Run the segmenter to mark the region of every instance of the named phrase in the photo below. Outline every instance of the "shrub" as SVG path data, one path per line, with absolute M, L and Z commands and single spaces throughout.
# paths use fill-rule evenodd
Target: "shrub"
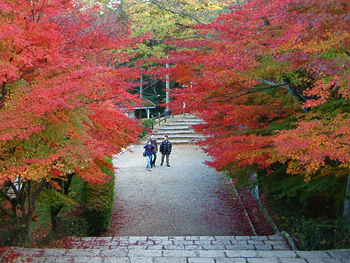
M 114 173 L 109 168 L 105 167 L 101 167 L 101 171 L 106 174 L 111 175 L 110 181 L 104 184 L 100 185 L 90 185 L 87 183 L 85 183 L 85 203 L 84 201 L 85 208 L 84 217 L 88 225 L 88 230 L 90 234 L 97 235 L 101 234 L 108 229 L 110 223 L 113 210 L 114 186 Z
M 304 177 L 286 174 L 286 165 L 276 163 L 272 168 L 273 172 L 267 175 L 267 170 L 260 170 L 258 174 L 259 186 L 260 192 L 264 194 L 269 208 L 274 211 L 275 215 L 279 220 L 279 227 L 296 239 L 297 246 L 301 249 L 306 250 L 316 250 L 335 249 L 350 248 L 350 221 L 341 218 L 343 209 L 345 192 L 347 183 L 346 178 L 342 178 L 330 175 L 326 176 L 313 175 L 313 179 L 309 182 L 304 182 Z
M 326 220 L 316 219 L 300 220 L 296 226 L 296 235 L 298 238 L 300 247 L 305 250 L 318 250 L 341 249 L 350 248 L 350 219 L 345 219 L 340 218 L 333 220 Z
M 23 231 L 20 226 L 19 226 L 12 222 L 8 222 L 5 220 L 1 222 L 0 227 L 0 247 L 11 246 L 19 246 L 24 245 L 24 236 L 22 235 Z
M 60 217 L 59 223 L 55 232 L 51 231 L 45 235 L 38 238 L 35 242 L 35 246 L 44 247 L 51 243 L 53 243 L 57 240 L 59 240 L 65 237 L 72 237 L 77 236 L 79 237 L 88 235 L 87 229 L 88 229 L 87 223 L 81 212 L 81 208 L 76 207 L 75 210 L 71 210 L 70 212 L 65 214 Z
M 140 122 L 140 126 L 144 127 L 143 128 L 143 130 L 142 130 L 140 135 L 138 136 L 141 138 L 142 138 L 149 132 L 152 127 L 152 120 L 150 119 L 144 119 Z

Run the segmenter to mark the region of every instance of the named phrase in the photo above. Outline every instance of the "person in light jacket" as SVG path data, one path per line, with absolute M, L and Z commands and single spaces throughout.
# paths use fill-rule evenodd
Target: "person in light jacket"
M 161 161 L 161 165 L 162 167 L 164 160 L 165 155 L 166 157 L 166 163 L 168 167 L 170 167 L 169 160 L 169 155 L 171 154 L 172 148 L 172 143 L 168 140 L 168 136 L 166 135 L 164 136 L 164 140 L 160 145 L 160 151 L 162 154 Z
M 154 146 L 153 147 L 152 142 L 150 139 L 144 147 L 146 152 L 147 166 L 147 168 L 150 172 L 151 170 L 151 163 L 152 157 Z

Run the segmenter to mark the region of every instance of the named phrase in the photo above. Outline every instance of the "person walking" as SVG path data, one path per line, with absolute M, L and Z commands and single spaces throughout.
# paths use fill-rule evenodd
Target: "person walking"
M 152 142 L 150 139 L 145 146 L 144 146 L 146 154 L 147 164 L 147 168 L 150 172 L 151 170 L 151 163 L 152 157 L 154 146 L 153 147 Z
M 155 164 L 157 157 L 158 148 L 157 141 L 155 138 L 155 135 L 153 134 L 152 133 L 150 139 L 151 141 L 153 146 L 154 146 L 152 159 L 151 162 L 151 167 L 155 167 L 156 166 Z
M 171 154 L 172 148 L 172 144 L 168 139 L 168 135 L 166 135 L 164 136 L 164 140 L 160 145 L 160 152 L 162 153 L 161 162 L 161 166 L 162 166 L 164 162 L 164 158 L 166 155 L 166 163 L 168 167 L 170 167 L 169 160 L 169 155 Z

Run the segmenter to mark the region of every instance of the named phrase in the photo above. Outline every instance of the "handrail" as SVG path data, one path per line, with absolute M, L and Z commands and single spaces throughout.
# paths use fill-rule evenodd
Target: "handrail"
M 152 130 L 154 129 L 154 125 L 158 123 L 159 127 L 161 123 L 163 120 L 166 124 L 166 119 L 171 117 L 171 115 L 174 119 L 174 115 L 169 111 L 165 112 L 164 111 L 161 115 L 159 111 L 158 114 L 159 115 L 150 119 L 152 124 Z

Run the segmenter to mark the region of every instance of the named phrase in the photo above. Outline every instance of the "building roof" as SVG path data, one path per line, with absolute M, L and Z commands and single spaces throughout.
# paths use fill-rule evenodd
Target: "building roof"
M 155 104 L 149 100 L 145 98 L 141 99 L 143 100 L 143 106 L 134 107 L 134 109 L 145 109 L 156 108 L 156 104 Z

